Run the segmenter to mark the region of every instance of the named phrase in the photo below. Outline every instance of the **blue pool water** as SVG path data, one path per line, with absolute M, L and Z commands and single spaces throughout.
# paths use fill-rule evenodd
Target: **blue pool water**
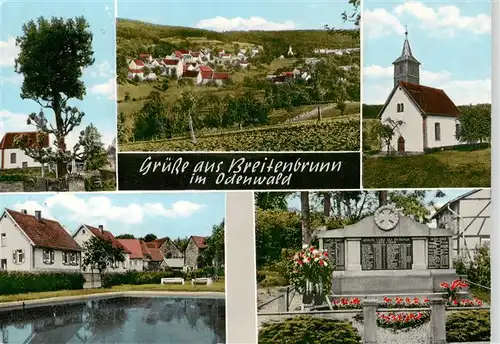
M 123 344 L 127 343 L 148 344 L 156 343 L 173 344 L 210 344 L 225 343 L 225 300 L 221 299 L 152 297 L 154 298 L 119 298 L 100 300 L 57 306 L 48 306 L 11 311 L 0 312 L 0 344 L 63 344 L 106 343 Z

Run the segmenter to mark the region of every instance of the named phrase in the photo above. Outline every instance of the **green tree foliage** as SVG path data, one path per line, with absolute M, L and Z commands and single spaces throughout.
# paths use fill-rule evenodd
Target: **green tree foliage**
M 136 117 L 135 118 L 135 123 L 134 138 L 140 140 L 146 140 L 158 137 L 162 137 L 170 135 L 171 131 L 171 127 L 168 118 L 169 110 L 163 99 L 159 91 L 152 91 L 149 95 L 146 101 Z
M 203 252 L 202 255 L 203 262 L 202 263 L 203 266 L 214 266 L 214 268 L 220 268 L 224 265 L 225 253 L 224 228 L 224 219 L 220 224 L 214 225 L 211 236 L 207 237 L 205 240 L 207 247 Z
M 91 272 L 96 271 L 101 275 L 106 269 L 114 264 L 119 262 L 123 263 L 125 260 L 122 249 L 113 246 L 111 242 L 97 237 L 91 237 L 84 245 L 84 252 L 82 262 L 82 266 L 85 271 L 90 270 Z
M 487 107 L 471 106 L 463 107 L 461 116 L 459 118 L 459 129 L 456 133 L 457 139 L 461 142 L 480 142 L 480 143 L 489 141 L 491 137 L 491 112 Z
M 135 239 L 135 236 L 131 234 L 122 234 L 115 237 L 117 239 Z
M 145 235 L 143 239 L 146 242 L 151 242 L 157 239 L 157 236 L 154 234 L 150 233 L 150 234 Z
M 22 26 L 23 35 L 16 38 L 16 43 L 21 51 L 15 61 L 15 71 L 23 76 L 23 83 L 21 87 L 21 98 L 35 100 L 43 109 L 49 109 L 54 113 L 55 126 L 51 126 L 41 111 L 40 114 L 32 113 L 29 117 L 28 123 L 34 123 L 38 130 L 48 134 L 54 134 L 58 153 L 51 156 L 50 159 L 57 163 L 59 175 L 63 176 L 66 172 L 66 163 L 71 160 L 66 148 L 66 137 L 75 127 L 79 126 L 84 115 L 75 107 L 66 105 L 71 98 L 82 100 L 86 92 L 85 85 L 81 79 L 84 68 L 91 66 L 94 62 L 92 46 L 93 35 L 85 18 L 81 17 L 66 19 L 53 17 L 49 20 L 41 17 L 34 21 L 29 21 Z
M 125 114 L 122 112 L 120 112 L 117 119 L 117 130 L 118 142 L 121 143 L 126 143 L 128 142 L 130 137 L 130 133 L 127 127 L 126 123 Z
M 80 132 L 79 140 L 74 149 L 74 155 L 76 158 L 84 161 L 84 166 L 87 171 L 95 171 L 104 167 L 108 163 L 106 150 L 102 141 L 102 137 L 96 127 L 92 123 Z
M 117 76 L 117 83 L 120 84 L 124 84 L 127 82 L 128 76 L 128 65 L 126 56 L 121 54 L 117 54 L 116 56 Z
M 288 204 L 287 200 L 290 196 L 294 194 L 293 192 L 254 192 L 255 202 L 255 206 L 262 210 L 271 210 L 288 211 Z

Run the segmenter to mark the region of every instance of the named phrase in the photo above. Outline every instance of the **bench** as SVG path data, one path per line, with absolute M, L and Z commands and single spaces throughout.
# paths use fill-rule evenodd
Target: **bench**
M 191 284 L 192 282 L 192 285 L 198 284 L 202 284 L 211 285 L 213 281 L 212 282 L 212 278 L 194 278 L 196 279 L 192 279 Z
M 161 278 L 161 284 L 172 284 L 179 283 L 184 285 L 185 283 L 184 279 L 182 278 Z

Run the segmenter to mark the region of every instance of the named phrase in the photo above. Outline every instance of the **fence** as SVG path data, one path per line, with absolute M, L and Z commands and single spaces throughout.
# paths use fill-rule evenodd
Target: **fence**
M 278 312 L 259 312 L 257 316 L 277 316 L 310 315 L 340 314 L 355 313 L 363 313 L 363 344 L 377 344 L 377 313 L 414 312 L 430 312 L 430 328 L 431 326 L 430 341 L 431 344 L 446 344 L 446 311 L 485 310 L 489 310 L 490 307 L 480 306 L 482 307 L 446 307 L 447 300 L 441 297 L 431 298 L 429 301 L 429 307 L 415 308 L 395 308 L 389 309 L 383 308 L 379 308 L 379 300 L 375 299 L 365 299 L 362 303 L 362 309 L 348 309 L 328 310 L 322 311 L 318 310 L 300 311 L 289 311 L 290 302 L 291 302 L 289 295 L 293 287 L 285 287 L 283 293 L 276 297 L 259 305 L 258 310 L 274 301 L 278 301 Z M 480 286 L 486 288 L 488 287 Z

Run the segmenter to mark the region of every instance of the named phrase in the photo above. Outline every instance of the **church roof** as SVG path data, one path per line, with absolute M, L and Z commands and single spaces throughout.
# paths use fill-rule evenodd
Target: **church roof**
M 434 115 L 454 117 L 460 117 L 460 111 L 457 107 L 444 91 L 441 89 L 400 81 L 399 84 L 406 92 L 421 110 L 422 114 L 429 115 Z
M 408 33 L 406 29 L 405 35 L 405 39 L 401 55 L 392 63 L 395 64 L 399 62 L 409 60 L 415 63 L 420 64 L 420 62 L 413 56 L 408 38 Z
M 442 89 L 441 89 L 400 81 L 393 89 L 379 113 L 378 118 L 382 115 L 398 87 L 401 87 L 415 105 L 420 111 L 422 115 L 433 116 L 458 117 L 461 115 L 460 111 L 453 102 Z

